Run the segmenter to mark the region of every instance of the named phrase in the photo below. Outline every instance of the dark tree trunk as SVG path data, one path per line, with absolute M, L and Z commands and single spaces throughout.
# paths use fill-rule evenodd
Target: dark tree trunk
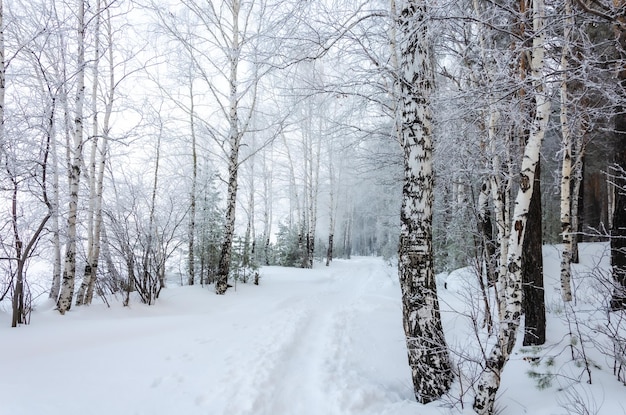
M 326 259 L 326 266 L 329 266 L 333 256 L 333 242 L 334 236 L 332 233 L 329 235 L 327 252 Z
M 611 233 L 611 261 L 614 284 L 612 297 L 610 303 L 612 310 L 626 310 L 626 119 L 625 108 L 621 105 L 616 108 L 615 123 L 615 130 L 616 136 L 614 154 L 614 162 L 615 176 L 614 180 L 615 200 Z M 622 91 L 626 86 L 626 32 L 623 28 L 625 18 L 621 17 L 616 24 L 618 56 L 620 65 L 618 76 Z M 624 2 L 620 1 L 622 8 Z
M 572 246 L 572 254 L 571 263 L 579 263 L 579 243 L 582 242 L 582 232 L 584 220 L 584 186 L 583 182 L 584 180 L 585 160 L 584 153 L 576 156 L 579 159 L 580 165 L 575 167 L 575 171 L 573 183 L 572 197 L 577 197 L 577 202 L 576 209 L 572 209 L 572 231 L 577 233 L 573 234 Z M 581 148 L 577 148 L 578 151 L 585 151 Z
M 536 167 L 534 184 L 532 197 L 529 208 L 526 232 L 523 245 L 522 258 L 523 308 L 525 315 L 525 328 L 523 346 L 545 344 L 546 324 L 543 273 L 542 242 L 542 218 L 540 176 L 540 163 L 538 162 Z
M 617 137 L 614 154 L 614 171 L 615 175 L 614 179 L 615 203 L 612 224 L 610 243 L 611 249 L 611 256 L 612 274 L 614 282 L 613 292 L 610 304 L 612 310 L 622 310 L 626 309 L 626 115 L 622 114 L 623 109 L 619 107 L 615 123 Z

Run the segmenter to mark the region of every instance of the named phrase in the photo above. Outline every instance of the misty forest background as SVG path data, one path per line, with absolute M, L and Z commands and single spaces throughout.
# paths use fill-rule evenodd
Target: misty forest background
M 259 282 L 259 266 L 276 265 L 308 268 L 355 255 L 375 255 L 396 261 L 401 231 L 400 213 L 412 158 L 406 135 L 411 96 L 432 114 L 433 164 L 432 236 L 433 272 L 442 272 L 473 265 L 482 283 L 486 314 L 503 317 L 506 269 L 506 243 L 512 232 L 526 233 L 527 254 L 545 243 L 565 243 L 565 260 L 575 263 L 578 241 L 611 241 L 614 272 L 607 282 L 606 308 L 617 312 L 626 306 L 623 250 L 626 153 L 624 101 L 626 94 L 626 1 L 540 0 L 387 1 L 217 0 L 152 1 L 148 0 L 0 1 L 0 248 L 0 304 L 11 311 L 13 326 L 29 323 L 35 295 L 50 296 L 61 314 L 97 299 L 154 304 L 167 284 L 207 284 L 223 295 L 233 283 Z M 530 187 L 523 166 L 525 147 L 539 131 L 543 138 L 535 183 Z M 529 188 L 535 193 L 526 228 L 513 223 L 515 195 Z M 33 287 L 28 265 L 44 263 L 47 283 Z M 522 268 L 541 280 L 541 264 L 523 265 L 533 258 L 522 260 Z M 414 78 L 406 81 L 412 55 L 422 57 Z M 537 127 L 541 113 L 539 97 L 549 105 L 545 127 Z M 564 298 L 568 302 L 569 274 L 562 270 Z M 417 32 L 424 47 L 410 48 Z M 484 317 L 490 333 L 499 322 Z M 537 342 L 541 326 L 530 331 Z

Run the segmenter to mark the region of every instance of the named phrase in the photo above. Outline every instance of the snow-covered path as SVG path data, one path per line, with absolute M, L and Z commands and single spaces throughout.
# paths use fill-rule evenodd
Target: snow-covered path
M 416 413 L 405 354 L 398 286 L 395 271 L 376 258 L 357 258 L 350 261 L 335 261 L 329 269 L 320 265 L 312 270 L 263 268 L 261 286 L 240 285 L 223 296 L 216 296 L 208 289 L 200 287 L 178 287 L 165 290 L 156 306 L 150 307 L 134 304 L 130 309 L 115 305 L 110 309 L 97 305 L 72 311 L 63 318 L 51 309 L 35 312 L 30 326 L 14 329 L 0 328 L 0 335 L 3 351 L 0 355 L 0 414 L 147 414 L 276 415 L 391 414 Z

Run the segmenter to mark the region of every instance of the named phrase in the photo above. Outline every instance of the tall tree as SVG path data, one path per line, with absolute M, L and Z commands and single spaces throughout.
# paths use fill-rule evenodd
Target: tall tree
M 545 343 L 545 334 L 546 324 L 544 286 L 543 277 L 543 253 L 542 202 L 540 174 L 541 170 L 541 162 L 537 161 L 534 177 L 534 182 L 530 204 L 528 210 L 526 228 L 521 257 L 523 293 L 523 310 L 525 315 L 524 324 L 524 345 L 539 345 Z M 520 18 L 518 29 L 523 43 L 530 43 L 533 34 L 528 33 L 526 21 L 530 8 L 531 0 L 520 0 L 518 14 Z M 537 109 L 532 107 L 531 103 L 527 100 L 527 92 L 524 86 L 519 92 L 521 104 L 528 119 L 532 119 Z M 520 72 L 521 80 L 525 84 L 530 71 L 530 64 L 528 55 L 522 50 L 520 62 Z M 529 132 L 528 123 L 524 123 L 519 133 L 523 143 L 527 143 Z
M 570 54 L 570 44 L 573 25 L 573 17 L 571 0 L 564 0 L 564 6 L 565 16 L 563 34 L 563 43 L 561 55 L 560 70 L 562 71 L 560 87 L 560 117 L 563 153 L 561 175 L 560 206 L 560 217 L 563 248 L 560 279 L 561 283 L 561 294 L 564 301 L 571 301 L 572 297 L 571 284 L 571 270 L 573 242 L 571 211 L 572 199 L 571 193 L 572 159 L 572 138 L 568 108 L 568 86 L 569 78 L 568 73 Z
M 71 308 L 72 300 L 74 293 L 76 270 L 77 228 L 79 189 L 83 159 L 82 155 L 84 143 L 83 136 L 83 109 L 85 94 L 85 41 L 86 33 L 85 0 L 78 0 L 77 21 L 77 58 L 75 108 L 72 153 L 69 176 L 70 186 L 70 197 L 68 210 L 67 231 L 67 240 L 64 267 L 60 293 L 57 303 L 58 310 L 62 315 Z
M 485 367 L 479 379 L 474 405 L 476 412 L 483 415 L 493 414 L 494 410 L 495 397 L 500 385 L 501 373 L 509 358 L 515 344 L 517 331 L 520 324 L 522 309 L 522 284 L 521 265 L 522 249 L 527 226 L 527 222 L 535 179 L 535 175 L 541 147 L 550 114 L 550 102 L 546 94 L 546 83 L 544 75 L 545 35 L 545 6 L 543 0 L 533 0 L 532 6 L 533 36 L 530 66 L 535 108 L 535 114 L 523 155 L 519 188 L 516 199 L 508 245 L 507 273 L 504 277 L 504 306 L 500 320 L 497 341 L 486 358 Z
M 617 99 L 613 108 L 614 129 L 616 137 L 613 153 L 613 164 L 612 169 L 614 196 L 614 205 L 610 234 L 612 274 L 614 282 L 614 289 L 610 303 L 612 310 L 619 310 L 626 309 L 626 152 L 626 108 L 623 103 L 626 96 L 626 17 L 624 13 L 626 1 L 621 0 L 585 2 L 581 0 L 576 0 L 577 6 L 582 10 L 612 25 L 615 37 L 614 46 L 614 67 L 617 74 Z
M 532 194 L 528 212 L 527 228 L 527 234 L 524 239 L 522 251 L 523 310 L 525 315 L 524 324 L 524 334 L 523 345 L 541 345 L 545 343 L 546 335 L 546 318 L 543 267 L 542 212 L 541 200 L 540 161 L 536 167 Z
M 428 9 L 426 0 L 405 0 L 399 5 L 398 32 L 401 62 L 398 75 L 402 101 L 402 121 L 401 136 L 404 153 L 404 183 L 402 196 L 401 227 L 398 268 L 402 294 L 403 315 L 409 363 L 411 368 L 415 395 L 418 401 L 427 403 L 437 399 L 448 390 L 453 378 L 450 360 L 442 326 L 433 267 L 432 234 L 433 179 L 432 164 L 432 118 L 430 102 L 434 79 L 428 21 Z
M 227 143 L 229 150 L 227 161 L 228 167 L 227 182 L 226 219 L 219 263 L 215 286 L 216 295 L 225 294 L 228 287 L 228 281 L 235 229 L 235 219 L 238 184 L 239 162 L 239 153 L 243 136 L 245 129 L 240 125 L 239 103 L 240 99 L 239 70 L 241 48 L 239 23 L 241 7 L 241 2 L 237 0 L 230 0 L 229 8 L 231 12 L 231 19 L 230 24 L 232 29 L 228 35 L 228 48 L 229 76 L 228 113 L 227 117 L 229 126 Z
M 99 88 L 99 69 L 101 49 L 100 35 L 102 9 L 101 4 L 101 0 L 96 0 L 95 8 L 94 39 L 94 45 L 92 67 L 92 84 L 91 99 L 92 133 L 89 139 L 91 146 L 86 176 L 89 195 L 87 214 L 87 257 L 84 271 L 83 280 L 76 295 L 76 305 L 79 306 L 86 303 L 86 292 L 93 277 L 94 283 L 97 273 L 97 266 L 99 251 L 99 235 L 95 236 L 96 230 L 95 222 L 97 206 L 102 203 L 98 202 L 102 195 L 98 195 L 96 184 L 97 180 L 96 174 L 96 170 L 99 142 L 100 144 L 98 98 Z

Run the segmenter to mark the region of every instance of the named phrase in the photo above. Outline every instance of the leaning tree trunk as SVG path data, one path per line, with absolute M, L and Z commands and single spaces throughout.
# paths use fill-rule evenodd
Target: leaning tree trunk
M 517 331 L 520 324 L 522 309 L 522 287 L 521 264 L 522 250 L 527 223 L 528 213 L 534 186 L 535 172 L 539 158 L 540 150 L 550 113 L 550 102 L 545 93 L 545 81 L 543 77 L 544 55 L 544 44 L 545 8 L 543 0 L 533 0 L 533 30 L 535 34 L 532 46 L 531 74 L 533 83 L 536 108 L 536 114 L 522 160 L 520 185 L 516 199 L 511 231 L 508 243 L 507 274 L 504 281 L 504 296 L 505 302 L 496 344 L 492 348 L 485 363 L 485 368 L 479 379 L 473 407 L 477 413 L 482 415 L 493 414 L 496 394 L 499 388 L 502 371 L 509 358 L 515 344 Z
M 399 251 L 399 275 L 402 292 L 403 317 L 409 364 L 411 368 L 415 396 L 420 403 L 427 403 L 437 399 L 449 390 L 453 377 L 449 355 L 442 327 L 433 268 L 432 235 L 433 178 L 432 165 L 432 116 L 429 102 L 434 80 L 428 33 L 426 0 L 408 0 L 401 3 L 398 30 L 400 41 L 401 62 L 399 76 L 402 95 L 402 143 L 404 151 L 404 180 L 401 215 L 401 229 Z

